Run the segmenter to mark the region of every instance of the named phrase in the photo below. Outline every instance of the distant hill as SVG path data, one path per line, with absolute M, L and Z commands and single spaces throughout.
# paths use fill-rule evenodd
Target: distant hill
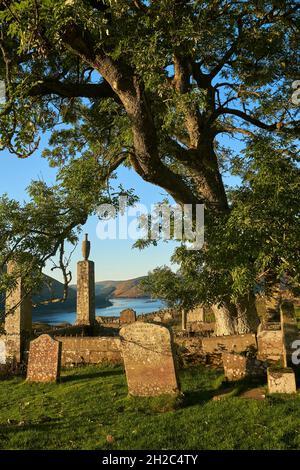
M 139 286 L 140 282 L 145 277 L 134 278 L 134 279 L 119 281 L 107 280 L 109 281 L 99 281 L 95 283 L 96 308 L 109 306 L 111 305 L 110 298 L 149 298 L 149 296 L 143 292 Z M 71 312 L 76 310 L 76 298 L 77 294 L 76 289 L 76 285 L 70 285 L 69 288 L 68 299 L 64 302 L 58 302 L 46 304 L 45 305 L 41 304 L 34 308 L 35 312 L 45 313 L 56 312 Z M 41 292 L 33 297 L 33 303 L 38 304 L 41 302 L 46 301 L 52 298 L 61 298 L 63 295 L 63 291 L 64 287 L 62 283 L 50 277 L 45 275 L 45 282 Z
M 107 295 L 111 298 L 150 298 L 140 287 L 140 283 L 144 277 L 134 278 L 134 279 L 119 281 L 107 280 L 109 281 L 102 281 L 96 282 L 96 294 L 103 295 Z
M 68 297 L 66 301 L 62 302 L 58 302 L 46 304 L 41 304 L 36 306 L 33 310 L 35 312 L 45 313 L 56 312 L 71 312 L 76 311 L 76 301 L 77 297 L 76 286 L 72 285 L 69 288 Z M 45 282 L 43 287 L 39 294 L 33 297 L 33 304 L 38 304 L 45 301 L 49 300 L 52 298 L 62 298 L 63 294 L 64 287 L 62 283 L 54 279 L 49 276 L 45 275 Z M 95 300 L 96 304 L 96 308 L 110 306 L 111 304 L 108 299 L 108 295 L 96 292 L 96 296 Z

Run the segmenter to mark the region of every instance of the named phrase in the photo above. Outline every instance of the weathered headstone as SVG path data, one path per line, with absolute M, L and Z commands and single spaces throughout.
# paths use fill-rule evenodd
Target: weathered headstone
M 82 252 L 84 260 L 77 263 L 77 311 L 76 324 L 89 325 L 93 325 L 95 321 L 95 285 L 94 266 L 94 262 L 88 259 L 90 252 L 90 242 L 89 242 L 86 233 L 85 238 L 82 244 Z
M 121 324 L 125 324 L 132 323 L 136 321 L 136 311 L 130 308 L 129 309 L 125 309 L 120 312 L 120 322 Z
M 266 366 L 263 362 L 258 360 L 250 354 L 240 354 L 233 352 L 224 352 L 222 355 L 223 366 L 224 368 L 224 375 L 228 381 L 235 381 L 240 380 L 246 377 L 253 376 L 260 376 L 265 375 L 266 371 Z
M 226 352 L 222 354 L 222 358 L 225 378 L 229 381 L 236 381 L 244 378 L 247 374 L 247 357 L 241 354 L 231 353 Z
M 5 324 L 4 328 L 6 333 L 6 359 L 18 362 L 19 364 L 24 358 L 24 352 L 26 345 L 31 333 L 32 323 L 32 305 L 31 298 L 26 293 L 23 278 L 19 277 L 14 289 L 7 294 L 5 305 Z M 19 268 L 14 261 L 10 261 L 7 266 L 7 273 L 11 274 Z
M 52 338 L 48 334 L 43 334 L 36 339 L 30 342 L 28 365 L 27 372 L 27 380 L 34 382 L 55 382 L 59 379 L 60 375 L 62 343 Z
M 140 322 L 136 322 L 122 328 L 120 331 L 121 345 L 129 391 L 129 394 L 136 396 L 155 396 L 163 394 L 174 394 L 179 392 L 179 387 L 176 372 L 173 354 L 173 345 L 171 333 L 166 327 L 155 324 Z

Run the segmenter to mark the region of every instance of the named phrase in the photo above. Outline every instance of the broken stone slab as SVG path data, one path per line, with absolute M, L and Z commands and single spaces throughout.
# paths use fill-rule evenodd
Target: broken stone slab
M 289 394 L 296 393 L 296 385 L 295 374 L 292 368 L 274 368 L 270 367 L 267 369 L 268 385 L 268 392 L 271 394 L 276 393 Z
M 174 394 L 179 393 L 179 387 L 175 365 L 173 339 L 169 329 L 161 325 L 137 321 L 125 326 L 120 330 L 121 348 L 125 366 L 129 394 L 135 396 L 155 396 L 165 394 Z
M 226 353 L 228 352 L 222 354 L 222 358 L 225 378 L 229 381 L 235 381 L 243 379 L 247 374 L 247 357 L 234 353 Z
M 263 376 L 266 372 L 266 367 L 264 363 L 260 361 L 253 357 L 250 357 L 245 354 L 240 354 L 233 352 L 223 352 L 222 357 L 225 378 L 229 381 L 237 381 L 247 377 Z

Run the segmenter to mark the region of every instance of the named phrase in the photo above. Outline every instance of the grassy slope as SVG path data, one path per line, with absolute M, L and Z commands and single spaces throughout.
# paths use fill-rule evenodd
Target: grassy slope
M 234 397 L 219 401 L 210 401 L 214 391 L 220 386 L 222 379 L 221 372 L 199 367 L 181 371 L 181 382 L 186 395 L 183 407 L 170 411 L 160 412 L 172 404 L 169 399 L 135 399 L 127 397 L 126 381 L 121 368 L 87 366 L 63 372 L 61 384 L 29 384 L 18 378 L 0 382 L 0 449 L 200 449 L 275 449 L 300 448 L 300 398 L 283 397 L 269 398 L 261 402 Z M 107 435 L 114 436 L 114 442 L 109 444 L 106 440 Z

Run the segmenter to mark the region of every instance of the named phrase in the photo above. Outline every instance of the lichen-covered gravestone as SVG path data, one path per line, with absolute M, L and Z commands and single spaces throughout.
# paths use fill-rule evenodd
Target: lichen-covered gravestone
M 163 394 L 177 394 L 179 390 L 173 354 L 173 347 L 172 338 L 170 332 L 166 327 L 155 324 L 140 322 L 136 322 L 124 327 L 120 330 L 121 344 L 129 392 L 130 395 L 139 396 L 155 396 Z
M 130 308 L 129 309 L 125 309 L 120 312 L 120 323 L 123 324 L 132 323 L 136 321 L 136 311 Z
M 27 380 L 33 382 L 54 382 L 58 381 L 60 374 L 61 359 L 62 343 L 52 338 L 48 334 L 43 334 L 36 339 L 30 342 L 27 376 Z

